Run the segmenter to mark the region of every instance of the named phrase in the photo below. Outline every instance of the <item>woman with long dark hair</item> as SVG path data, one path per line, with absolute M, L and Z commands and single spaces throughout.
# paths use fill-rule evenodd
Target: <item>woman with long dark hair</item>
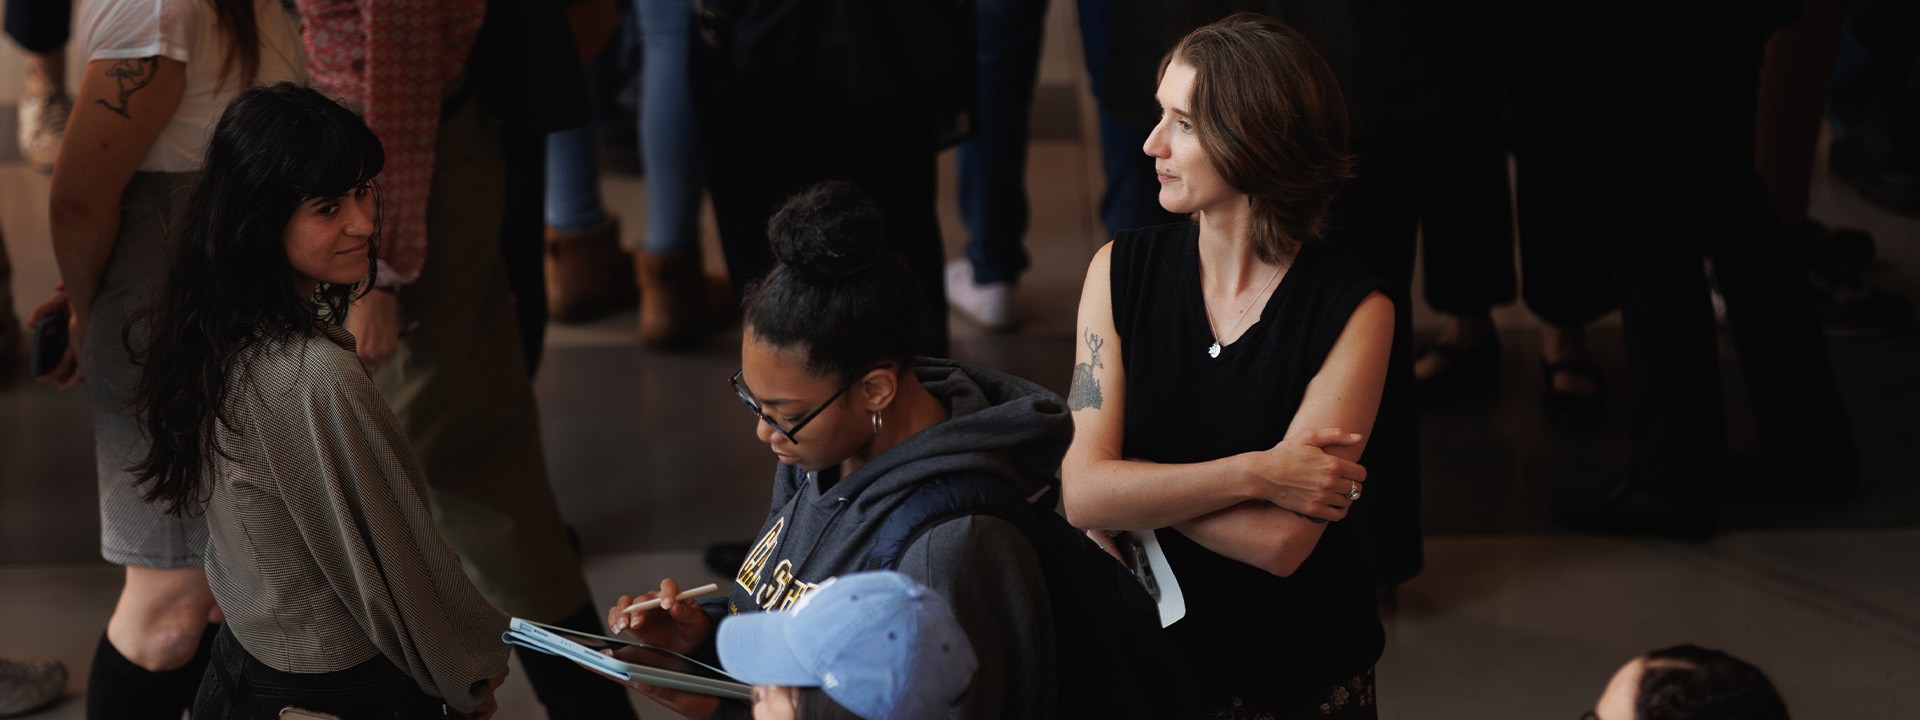
M 362 366 L 343 322 L 354 298 L 371 287 L 378 244 L 379 207 L 373 181 L 386 159 L 379 141 L 356 115 L 312 90 L 285 83 L 244 91 L 221 117 L 205 155 L 207 171 L 186 200 L 168 292 L 142 326 L 148 338 L 135 409 L 152 442 L 132 470 L 145 497 L 174 516 L 204 514 L 208 535 L 204 570 L 226 618 L 193 710 L 196 718 L 269 717 L 291 707 L 343 716 L 440 717 L 442 703 L 462 713 L 491 714 L 492 690 L 505 675 L 504 616 L 480 596 L 434 523 L 420 466 L 399 423 Z
M 54 297 L 35 312 L 35 320 L 54 312 L 68 312 L 69 351 L 57 369 L 41 378 L 67 389 L 87 378 L 100 496 L 102 557 L 126 568 L 123 588 L 88 673 L 88 713 L 94 718 L 178 718 L 195 693 L 219 614 L 201 568 L 206 532 L 198 517 L 169 516 L 143 502 L 125 467 L 145 453 L 145 441 L 129 409 L 139 373 L 126 344 L 130 321 L 162 294 L 171 258 L 168 231 L 176 225 L 186 191 L 197 177 L 208 132 L 225 104 L 249 84 L 302 78 L 302 51 L 294 25 L 277 0 L 97 0 L 82 4 L 77 23 L 78 47 L 86 65 L 51 180 L 49 225 L 62 282 Z
M 1324 60 L 1298 33 L 1271 18 L 1239 13 L 1190 33 L 1163 59 L 1157 99 L 1164 112 L 1143 148 L 1155 161 L 1162 207 L 1191 221 L 1121 233 L 1095 254 L 1078 309 L 1082 327 L 1070 398 L 1076 437 L 1062 465 L 1063 503 L 1068 519 L 1101 542 L 1114 529 L 1153 532 L 1185 593 L 1186 615 L 1167 629 L 1187 659 L 1237 658 L 1197 677 L 1208 718 L 1375 718 L 1372 668 L 1384 644 L 1369 567 L 1351 527 L 1339 522 L 1363 493 L 1362 456 L 1381 407 L 1395 310 L 1375 279 L 1343 248 L 1318 242 L 1333 195 L 1352 173 L 1343 96 Z

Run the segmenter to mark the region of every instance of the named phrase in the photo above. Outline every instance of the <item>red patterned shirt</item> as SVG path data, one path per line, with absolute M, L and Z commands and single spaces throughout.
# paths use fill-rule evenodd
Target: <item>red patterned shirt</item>
M 486 11 L 486 0 L 297 0 L 312 83 L 318 88 L 362 108 L 367 123 L 384 145 L 387 163 L 379 179 L 383 213 L 380 284 L 409 284 L 419 277 L 427 253 L 426 217 L 443 91 L 464 69 Z

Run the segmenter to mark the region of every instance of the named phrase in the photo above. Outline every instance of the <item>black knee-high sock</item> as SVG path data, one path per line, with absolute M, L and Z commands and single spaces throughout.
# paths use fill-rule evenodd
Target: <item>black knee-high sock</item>
M 538 699 L 546 709 L 549 718 L 605 718 L 610 720 L 635 719 L 626 688 L 565 659 L 515 646 L 515 650 Z M 567 628 L 597 634 L 605 634 L 602 616 L 591 603 L 554 624 Z
M 220 626 L 211 623 L 203 633 L 197 653 L 184 667 L 158 672 L 146 670 L 127 658 L 117 650 L 103 633 L 93 658 L 87 688 L 86 717 L 90 720 L 179 720 L 181 713 L 190 707 L 207 664 L 212 640 Z

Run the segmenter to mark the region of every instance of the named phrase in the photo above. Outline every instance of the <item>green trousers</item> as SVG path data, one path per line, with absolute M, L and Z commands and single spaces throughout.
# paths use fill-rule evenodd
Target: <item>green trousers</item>
M 592 603 L 579 559 L 567 539 L 547 475 L 536 405 L 523 357 L 499 238 L 505 180 L 498 132 L 473 101 L 442 124 L 439 134 L 427 219 L 428 255 L 418 281 L 399 290 L 403 332 L 397 356 L 376 374 L 375 381 L 405 427 L 426 472 L 436 521 L 478 589 L 493 603 L 511 615 L 552 623 Z

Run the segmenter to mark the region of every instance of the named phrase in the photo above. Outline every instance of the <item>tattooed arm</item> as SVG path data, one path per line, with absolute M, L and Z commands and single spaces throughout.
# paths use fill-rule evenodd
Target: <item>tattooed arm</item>
M 178 107 L 185 88 L 185 64 L 171 59 L 154 58 L 91 61 L 86 68 L 53 172 L 49 199 L 50 227 L 56 259 L 74 316 L 76 332 L 83 333 L 119 230 L 121 194 Z M 82 334 L 73 337 L 75 347 L 82 341 Z
M 1162 464 L 1123 458 L 1122 451 L 1127 396 L 1121 346 L 1112 315 L 1109 244 L 1097 252 L 1088 270 L 1079 309 L 1080 340 L 1068 403 L 1075 421 L 1075 436 L 1062 465 L 1063 503 L 1069 522 L 1082 529 L 1152 529 L 1172 526 L 1250 501 L 1260 501 L 1333 521 L 1345 516 L 1347 477 L 1365 476 L 1357 464 L 1327 454 L 1301 439 L 1285 442 L 1273 449 L 1191 464 Z M 1347 432 L 1333 431 L 1343 439 Z

